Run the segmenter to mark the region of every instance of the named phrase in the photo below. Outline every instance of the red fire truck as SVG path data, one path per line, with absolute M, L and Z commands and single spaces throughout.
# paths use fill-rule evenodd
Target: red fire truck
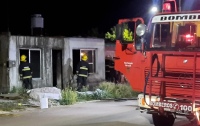
M 189 12 L 177 11 L 176 2 L 173 0 L 164 1 L 163 3 L 162 13 L 157 14 L 152 17 L 147 26 L 142 18 L 124 19 L 120 19 L 117 25 L 117 30 L 116 34 L 117 38 L 116 42 L 115 63 L 115 69 L 123 73 L 134 91 L 142 92 L 138 95 L 138 105 L 141 112 L 145 112 L 152 115 L 152 118 L 155 126 L 171 126 L 173 125 L 177 115 L 181 115 L 186 117 L 195 125 L 199 125 L 200 111 L 200 11 L 191 11 Z M 134 30 L 134 40 L 128 42 L 123 36 L 125 25 L 127 25 Z

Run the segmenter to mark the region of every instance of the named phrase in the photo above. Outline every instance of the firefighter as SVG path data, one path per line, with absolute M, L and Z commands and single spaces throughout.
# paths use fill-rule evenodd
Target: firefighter
M 105 70 L 106 74 L 105 72 L 106 80 L 106 81 L 110 81 L 110 66 L 109 68 L 110 64 L 111 60 L 110 61 L 110 56 L 106 56 L 105 61 Z
M 116 83 L 121 83 L 121 80 L 122 78 L 121 75 L 122 77 L 121 72 L 120 71 L 116 71 L 115 82 Z
M 78 63 L 76 71 L 77 75 L 77 84 L 78 88 L 77 91 L 81 91 L 82 87 L 87 85 L 87 78 L 89 75 L 90 70 L 89 65 L 88 61 L 87 63 L 88 58 L 87 55 L 83 55 L 81 61 Z
M 26 57 L 27 59 L 26 55 L 21 55 L 20 60 L 21 61 L 19 67 L 20 80 L 22 80 L 23 84 L 22 83 L 23 88 L 28 89 L 33 89 L 32 82 L 32 69 L 31 64 L 26 61 Z
M 117 83 L 116 72 L 116 70 L 114 68 L 114 61 L 115 60 L 111 59 L 109 64 L 110 72 L 110 81 L 114 83 Z

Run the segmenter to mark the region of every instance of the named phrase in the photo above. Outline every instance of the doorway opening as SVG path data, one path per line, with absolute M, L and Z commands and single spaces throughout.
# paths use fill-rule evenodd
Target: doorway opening
M 77 65 L 80 61 L 80 49 L 73 49 L 73 55 L 72 53 L 73 57 L 73 73 L 75 76 L 76 72 L 76 69 Z
M 53 87 L 55 87 L 63 89 L 62 76 L 63 78 L 62 71 L 62 50 L 52 50 L 52 62 L 53 78 Z

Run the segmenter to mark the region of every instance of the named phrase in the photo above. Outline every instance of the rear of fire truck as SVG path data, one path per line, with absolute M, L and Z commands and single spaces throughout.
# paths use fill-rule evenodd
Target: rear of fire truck
M 138 105 L 141 112 L 147 112 L 148 114 L 152 114 L 153 121 L 155 126 L 173 126 L 175 120 L 177 115 L 186 116 L 195 126 L 200 124 L 199 118 L 200 106 L 200 29 L 200 11 L 182 12 L 177 12 L 175 7 L 176 3 L 172 0 L 163 2 L 163 12 L 152 17 L 147 27 L 141 18 L 125 19 L 120 19 L 117 28 L 116 54 L 115 61 L 115 69 L 123 73 L 131 85 L 133 90 L 141 92 L 138 96 Z M 123 38 L 124 26 L 131 23 L 134 31 L 134 40 L 128 41 Z

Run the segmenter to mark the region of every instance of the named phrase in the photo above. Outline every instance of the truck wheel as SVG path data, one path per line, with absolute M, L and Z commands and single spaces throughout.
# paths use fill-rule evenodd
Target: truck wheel
M 173 115 L 163 116 L 165 115 L 152 114 L 153 122 L 154 122 L 154 126 L 173 126 L 175 119 Z
M 200 126 L 198 123 L 198 120 L 196 116 L 186 116 L 193 126 Z

